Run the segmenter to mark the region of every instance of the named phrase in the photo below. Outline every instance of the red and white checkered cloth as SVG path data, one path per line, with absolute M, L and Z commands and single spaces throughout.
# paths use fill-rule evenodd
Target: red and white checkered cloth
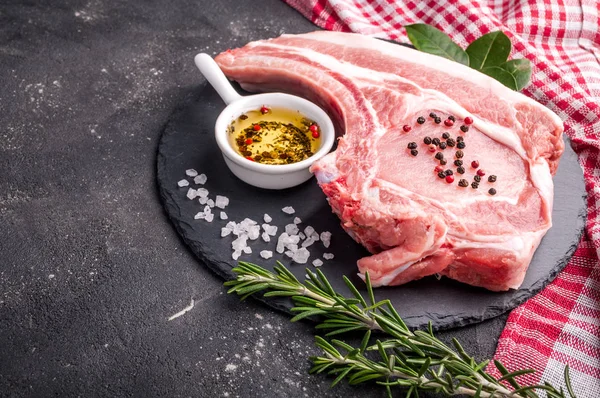
M 540 293 L 513 311 L 500 338 L 495 358 L 503 362 L 509 370 L 533 368 L 539 371 L 532 375 L 523 376 L 518 380 L 529 383 L 550 382 L 556 386 L 562 385 L 564 364 L 570 364 L 572 381 L 579 398 L 600 396 L 600 231 L 600 105 L 600 3 L 593 0 L 456 0 L 438 1 L 412 0 L 283 0 L 321 27 L 329 30 L 350 31 L 408 43 L 403 25 L 420 22 L 434 25 L 449 35 L 463 47 L 483 34 L 500 29 L 509 36 L 513 44 L 512 58 L 527 58 L 534 64 L 531 82 L 523 92 L 557 113 L 564 120 L 566 134 L 570 137 L 584 171 L 588 196 L 588 216 L 586 233 L 571 261 L 553 282 Z

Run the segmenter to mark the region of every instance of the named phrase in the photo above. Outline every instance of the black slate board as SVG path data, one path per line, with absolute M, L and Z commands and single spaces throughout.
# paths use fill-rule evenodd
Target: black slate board
M 233 277 L 231 269 L 236 263 L 231 257 L 231 237 L 220 238 L 220 228 L 227 223 L 216 217 L 212 223 L 192 218 L 205 207 L 196 200 L 189 200 L 186 196 L 188 188 L 179 188 L 176 183 L 185 177 L 185 169 L 192 168 L 208 176 L 207 188 L 212 198 L 218 194 L 230 197 L 230 204 L 225 210 L 230 220 L 238 222 L 248 217 L 262 223 L 263 214 L 267 213 L 273 217 L 271 224 L 279 226 L 280 230 L 297 216 L 302 219 L 301 227 L 311 225 L 318 231 L 329 230 L 333 235 L 331 246 L 328 250 L 318 243 L 310 247 L 311 261 L 326 252 L 334 253 L 336 257 L 321 268 L 335 288 L 342 292 L 348 292 L 341 275 L 346 275 L 361 288 L 364 284 L 356 275 L 356 260 L 368 254 L 364 248 L 352 240 L 340 227 L 338 218 L 332 212 L 314 178 L 300 186 L 281 191 L 264 190 L 247 185 L 236 178 L 225 165 L 214 138 L 214 124 L 224 105 L 211 86 L 206 85 L 198 89 L 196 97 L 190 98 L 175 111 L 165 126 L 158 150 L 157 175 L 160 192 L 166 211 L 184 241 L 204 264 L 226 280 Z M 583 175 L 574 152 L 567 143 L 555 181 L 554 227 L 548 232 L 534 256 L 522 287 L 516 291 L 496 293 L 462 284 L 446 278 L 440 280 L 430 277 L 401 286 L 375 289 L 377 299 L 389 298 L 410 327 L 421 327 L 431 320 L 435 329 L 445 329 L 479 322 L 501 314 L 519 305 L 547 285 L 566 264 L 578 244 L 583 228 L 586 211 Z M 289 258 L 275 252 L 275 238 L 269 244 L 259 240 L 252 242 L 253 253 L 239 258 L 270 268 L 280 259 L 296 276 L 303 279 L 307 265 L 292 264 Z M 287 312 L 292 302 L 284 299 L 264 300 L 268 305 Z M 269 260 L 260 259 L 259 252 L 264 249 L 272 250 L 275 256 Z M 297 210 L 294 215 L 286 215 L 280 210 L 289 204 Z

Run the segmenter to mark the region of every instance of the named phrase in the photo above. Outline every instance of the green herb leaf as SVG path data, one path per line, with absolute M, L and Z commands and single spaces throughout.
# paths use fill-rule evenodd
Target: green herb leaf
M 483 73 L 497 80 L 506 86 L 518 92 L 528 84 L 531 74 L 531 65 L 528 59 L 514 59 L 498 66 L 488 67 L 481 70 Z
M 420 24 L 405 25 L 405 28 L 409 39 L 416 49 L 425 52 L 443 57 L 460 63 L 469 66 L 469 55 L 448 36 L 438 29 L 430 25 Z
M 498 66 L 505 63 L 507 60 L 511 50 L 511 43 L 509 38 L 501 31 L 495 31 L 484 35 L 472 42 L 465 50 L 469 57 L 469 67 L 479 70 L 489 67 Z

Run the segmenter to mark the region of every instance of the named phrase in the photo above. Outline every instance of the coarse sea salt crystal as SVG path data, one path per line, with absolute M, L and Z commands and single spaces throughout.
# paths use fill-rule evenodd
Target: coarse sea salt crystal
M 273 251 L 263 250 L 260 252 L 260 256 L 265 259 L 270 259 L 273 255 Z
M 301 240 L 302 240 L 306 239 L 306 235 L 302 232 L 299 232 L 298 236 L 299 236 Z
M 202 185 L 206 183 L 207 181 L 207 176 L 204 174 L 200 174 L 194 178 L 194 183 L 197 184 Z
M 294 254 L 292 258 L 293 261 L 300 264 L 305 264 L 308 260 L 310 256 L 310 252 L 305 248 L 302 248 L 297 251 Z
M 248 236 L 250 240 L 257 240 L 260 235 L 260 226 L 256 225 L 255 225 L 248 227 Z
M 320 234 L 320 238 L 325 248 L 329 248 L 332 234 L 328 231 L 325 231 Z
M 319 239 L 319 235 L 312 226 L 307 226 L 304 230 L 304 234 L 305 234 L 307 238 L 310 238 L 314 240 L 312 241 L 318 241 Z
M 211 207 L 211 208 L 215 206 L 215 203 L 213 199 L 208 199 L 207 204 L 207 205 Z
M 323 261 L 319 259 L 314 259 L 316 260 L 313 260 L 312 264 L 314 265 L 312 266 L 319 267 L 323 265 Z
M 272 217 L 271 217 L 267 214 L 265 213 L 263 218 L 265 223 L 270 223 L 272 221 Z
M 241 251 L 237 250 L 236 250 L 232 253 L 232 257 L 235 261 L 236 260 L 240 257 L 241 253 Z
M 324 259 L 329 260 L 333 259 L 334 258 L 334 254 L 330 253 L 324 253 L 323 256 Z
M 185 172 L 186 175 L 190 177 L 194 177 L 198 175 L 198 172 L 194 169 L 187 169 Z
M 315 243 L 314 239 L 310 238 L 308 238 L 302 242 L 301 246 L 305 248 L 309 247 L 310 246 Z
M 299 224 L 303 221 L 298 217 L 295 217 L 293 221 L 295 225 L 296 224 Z
M 285 206 L 287 207 L 282 208 L 282 211 L 287 214 L 294 214 L 295 212 L 294 208 L 290 206 Z
M 268 234 L 272 236 L 275 236 L 277 233 L 278 227 L 267 224 L 262 224 L 262 227 L 264 231 Z
M 232 230 L 228 228 L 224 227 L 222 228 L 221 229 L 221 237 L 225 237 L 231 234 Z
M 177 185 L 180 187 L 184 187 L 189 186 L 189 182 L 185 179 L 181 179 L 183 180 L 178 181 Z
M 285 232 L 289 235 L 297 235 L 299 231 L 299 230 L 296 224 L 289 224 L 285 226 Z
M 189 188 L 186 195 L 189 200 L 194 200 L 192 199 L 196 198 L 197 194 L 196 190 L 192 188 Z
M 270 236 L 265 232 L 264 231 L 261 235 L 262 238 L 264 242 L 270 242 Z
M 212 222 L 214 218 L 214 214 L 211 213 L 206 215 L 205 220 L 208 222 Z
M 199 188 L 195 191 L 197 192 L 197 196 L 205 198 L 206 197 L 208 197 L 209 191 L 207 189 L 203 188 Z
M 219 208 L 224 209 L 229 203 L 229 198 L 221 195 L 216 195 L 215 200 L 215 206 Z
M 247 246 L 243 248 L 243 252 L 246 254 L 251 254 L 252 252 L 252 250 L 250 246 Z
M 293 251 L 289 250 L 288 250 L 284 253 L 287 257 L 292 258 L 293 258 L 293 257 L 295 253 Z
M 205 217 L 205 213 L 203 212 L 198 212 L 194 217 L 194 219 L 204 219 Z
M 233 250 L 238 250 L 240 251 L 244 249 L 247 245 L 247 237 L 242 235 L 232 241 L 231 245 Z
M 205 197 L 200 197 L 199 199 L 199 203 L 203 205 L 206 204 L 208 199 Z
M 227 220 L 228 218 L 227 214 L 225 213 L 227 212 L 221 211 L 220 214 L 220 219 L 223 220 Z

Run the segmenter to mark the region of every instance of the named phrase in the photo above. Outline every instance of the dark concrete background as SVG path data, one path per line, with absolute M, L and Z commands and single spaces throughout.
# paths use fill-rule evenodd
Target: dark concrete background
M 194 258 L 180 240 L 161 209 L 155 182 L 155 154 L 161 128 L 174 108 L 202 81 L 191 59 L 199 50 L 213 54 L 258 39 L 314 30 L 315 26 L 279 0 L 163 1 L 50 1 L 1 0 L 0 4 L 0 396 L 111 396 L 290 397 L 385 396 L 379 388 L 339 386 L 329 390 L 330 378 L 307 375 L 307 356 L 318 353 L 312 346 L 314 330 L 307 323 L 291 324 L 286 317 L 252 300 L 240 303 L 236 297 L 227 296 L 220 280 Z M 455 334 L 478 359 L 492 356 L 506 316 L 477 325 L 440 334 L 446 339 Z M 192 297 L 197 302 L 192 310 L 171 322 L 166 319 L 188 305 Z

